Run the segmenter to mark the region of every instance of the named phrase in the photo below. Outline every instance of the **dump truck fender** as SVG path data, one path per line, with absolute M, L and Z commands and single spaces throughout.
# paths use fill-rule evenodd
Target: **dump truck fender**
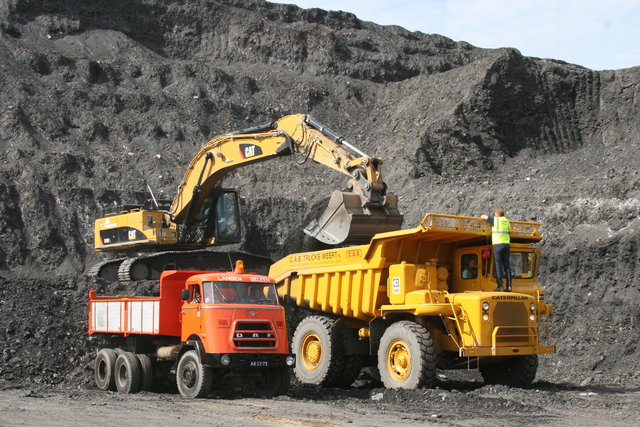
M 197 335 L 191 335 L 189 339 L 183 342 L 179 351 L 178 357 L 176 360 L 176 365 L 180 359 L 185 352 L 192 349 L 196 351 L 200 358 L 200 360 L 203 364 L 205 363 L 206 353 L 204 345 Z
M 398 321 L 403 320 L 415 321 L 415 317 L 407 314 L 408 315 L 399 315 L 383 317 L 379 316 L 370 321 L 369 325 L 370 333 L 369 341 L 370 351 L 369 349 L 371 355 L 376 355 L 379 348 L 380 341 L 386 330 L 390 325 Z

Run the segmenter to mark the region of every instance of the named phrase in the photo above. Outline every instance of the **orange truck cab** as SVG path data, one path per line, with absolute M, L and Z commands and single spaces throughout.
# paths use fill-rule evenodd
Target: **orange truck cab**
M 268 277 L 245 272 L 242 261 L 238 261 L 233 272 L 165 271 L 160 278 L 160 297 L 122 296 L 113 297 L 97 296 L 95 290 L 89 292 L 89 334 L 102 334 L 109 337 L 112 344 L 98 351 L 95 364 L 95 381 L 98 388 L 129 393 L 151 388 L 156 380 L 175 375 L 179 391 L 185 398 L 204 397 L 209 393 L 214 375 L 217 381 L 232 387 L 247 385 L 261 397 L 270 397 L 285 393 L 288 389 L 290 372 L 295 363 L 295 356 L 289 352 L 284 309 L 279 303 L 274 280 Z

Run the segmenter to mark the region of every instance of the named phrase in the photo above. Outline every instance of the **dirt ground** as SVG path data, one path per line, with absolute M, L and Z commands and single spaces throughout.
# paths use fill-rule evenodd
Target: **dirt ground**
M 277 426 L 335 427 L 339 426 L 376 427 L 423 425 L 460 426 L 590 426 L 634 426 L 640 416 L 640 390 L 636 388 L 623 388 L 558 384 L 538 382 L 529 390 L 516 390 L 501 386 L 483 386 L 472 379 L 464 382 L 441 379 L 435 389 L 412 391 L 383 389 L 367 385 L 346 390 L 305 388 L 294 387 L 287 395 L 270 400 L 264 400 L 239 396 L 212 397 L 188 401 L 175 393 L 142 392 L 134 395 L 126 395 L 89 389 L 85 387 L 51 386 L 19 387 L 0 391 L 0 424 L 4 426 L 33 426 L 102 425 L 106 426 L 147 425 Z

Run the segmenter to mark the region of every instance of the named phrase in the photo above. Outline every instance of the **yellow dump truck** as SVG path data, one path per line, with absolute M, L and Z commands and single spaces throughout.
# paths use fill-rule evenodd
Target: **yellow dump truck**
M 553 306 L 544 302 L 544 290 L 537 280 L 540 258 L 539 249 L 533 245 L 542 239 L 538 223 L 511 221 L 511 246 L 512 292 L 494 292 L 496 285 L 491 247 L 487 245 L 491 234 L 489 224 L 481 218 L 427 214 L 417 228 L 376 234 L 369 244 L 312 252 L 292 254 L 272 265 L 269 274 L 277 283 L 279 296 L 306 314 L 293 326 L 292 351 L 297 354 L 296 375 L 302 383 L 322 385 L 326 387 L 348 386 L 356 379 L 364 366 L 376 368 L 385 387 L 410 389 L 433 386 L 437 369 L 479 369 L 486 383 L 525 387 L 534 381 L 538 364 L 538 355 L 555 353 L 555 346 L 550 344 L 550 317 Z

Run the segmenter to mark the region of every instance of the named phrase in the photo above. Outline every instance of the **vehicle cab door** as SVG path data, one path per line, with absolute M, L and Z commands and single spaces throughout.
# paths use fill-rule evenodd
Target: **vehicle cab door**
M 182 340 L 186 341 L 195 334 L 204 340 L 205 334 L 203 329 L 202 300 L 202 295 L 203 295 L 200 283 L 189 283 L 188 281 L 186 290 L 188 291 L 187 299 L 183 303 L 181 320 L 182 322 Z

